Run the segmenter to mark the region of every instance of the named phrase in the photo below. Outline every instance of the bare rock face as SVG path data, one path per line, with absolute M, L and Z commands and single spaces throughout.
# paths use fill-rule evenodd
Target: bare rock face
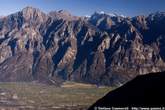
M 61 19 L 69 21 L 77 20 L 81 18 L 76 16 L 71 15 L 68 11 L 64 10 L 59 10 L 61 11 L 53 11 L 49 13 L 49 16 L 53 17 L 53 19 Z
M 82 17 L 73 16 L 65 11 L 57 11 L 46 14 L 39 10 L 31 7 L 25 7 L 22 11 L 0 18 L 0 81 L 35 81 L 52 84 L 60 84 L 60 82 L 67 80 L 105 85 L 120 85 L 130 80 L 140 74 L 144 74 L 154 72 L 164 71 L 165 63 L 164 45 L 165 43 L 165 31 L 163 30 L 165 25 L 165 13 L 155 13 L 148 16 L 139 16 L 131 18 L 123 17 L 121 16 L 95 13 L 89 18 L 85 19 Z

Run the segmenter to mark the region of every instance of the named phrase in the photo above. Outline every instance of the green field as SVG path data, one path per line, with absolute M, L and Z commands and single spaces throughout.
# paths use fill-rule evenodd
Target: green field
M 73 110 L 84 109 L 84 110 L 97 100 L 113 89 L 114 88 L 106 87 L 100 87 L 98 88 L 94 85 L 85 84 L 70 82 L 65 82 L 61 87 L 57 87 L 48 85 L 32 83 L 0 83 L 0 109 L 3 108 L 8 108 L 6 109 L 14 108 L 20 110 L 18 109 L 37 110 L 64 110 L 64 108 L 67 110 Z

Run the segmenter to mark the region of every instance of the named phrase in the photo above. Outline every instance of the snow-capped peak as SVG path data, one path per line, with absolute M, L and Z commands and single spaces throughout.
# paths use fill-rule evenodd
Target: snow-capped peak
M 101 11 L 100 14 L 105 14 L 105 12 L 103 11 Z
M 107 13 L 103 11 L 100 11 L 99 14 L 105 14 L 110 16 L 113 17 L 117 16 L 117 14 L 113 13 Z
M 117 14 L 113 13 L 108 13 L 106 14 L 113 17 L 117 16 Z
M 124 15 L 120 15 L 121 17 L 126 18 L 126 16 Z
M 86 18 L 90 18 L 92 16 L 88 15 L 85 15 Z
M 125 16 L 121 14 L 122 15 L 111 12 L 113 13 L 110 12 L 110 13 L 103 12 L 105 11 L 101 11 L 99 12 L 95 12 L 94 15 L 105 15 L 111 17 L 119 17 L 126 18 L 126 16 Z M 86 16 L 88 18 L 91 16 Z

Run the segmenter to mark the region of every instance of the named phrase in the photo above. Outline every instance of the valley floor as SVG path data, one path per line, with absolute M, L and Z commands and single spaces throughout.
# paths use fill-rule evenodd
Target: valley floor
M 60 87 L 51 86 L 35 83 L 21 83 L 12 82 L 8 83 L 0 83 L 0 109 L 7 110 L 85 110 L 92 104 L 97 100 L 102 97 L 111 90 L 114 88 L 106 87 L 99 87 L 99 88 L 94 85 L 85 84 L 70 82 L 66 82 Z

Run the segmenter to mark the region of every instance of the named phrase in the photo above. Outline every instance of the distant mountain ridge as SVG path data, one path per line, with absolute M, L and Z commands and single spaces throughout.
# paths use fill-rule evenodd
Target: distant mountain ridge
M 25 7 L 22 11 L 0 18 L 0 81 L 35 81 L 45 83 L 53 83 L 58 84 L 63 81 L 68 80 L 103 85 L 118 86 L 132 79 L 138 75 L 153 72 L 165 71 L 165 56 L 164 52 L 165 48 L 165 12 L 159 12 L 145 16 L 131 17 L 133 18 L 118 16 L 111 16 L 105 13 L 95 13 L 87 18 L 74 16 L 64 10 L 58 11 L 53 11 L 47 14 L 46 14 L 38 9 L 31 7 Z

